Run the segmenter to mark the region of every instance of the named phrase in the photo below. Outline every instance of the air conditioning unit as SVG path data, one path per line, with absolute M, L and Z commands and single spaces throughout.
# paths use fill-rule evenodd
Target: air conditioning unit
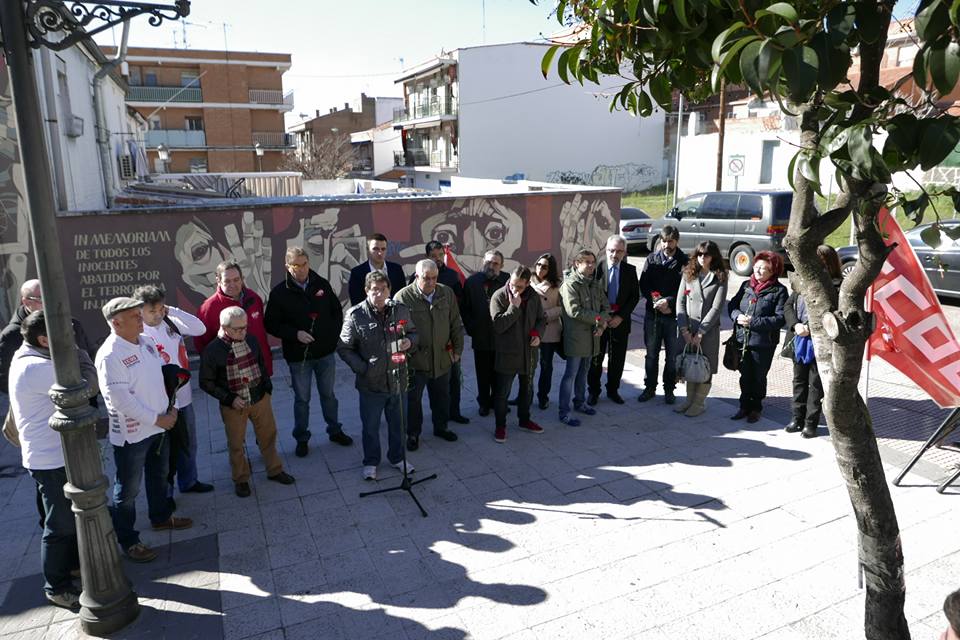
M 123 155 L 119 157 L 119 172 L 121 180 L 131 180 L 136 179 L 136 175 L 134 158 L 129 155 Z
M 75 115 L 71 115 L 66 118 L 64 124 L 64 132 L 66 136 L 74 138 L 82 137 L 84 132 L 84 119 Z

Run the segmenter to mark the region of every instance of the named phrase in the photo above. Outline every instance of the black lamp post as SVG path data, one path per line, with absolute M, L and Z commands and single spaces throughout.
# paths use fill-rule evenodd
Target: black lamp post
M 88 403 L 75 351 L 68 291 L 57 230 L 52 182 L 43 133 L 44 129 L 31 48 L 65 49 L 99 32 L 146 13 L 152 26 L 189 15 L 190 0 L 176 0 L 168 4 L 101 0 L 94 2 L 47 0 L 0 0 L 0 28 L 6 61 L 9 68 L 26 189 L 26 196 L 34 255 L 41 286 L 56 383 L 49 393 L 58 408 L 49 425 L 61 434 L 68 483 L 64 487 L 76 517 L 83 588 L 80 617 L 83 630 L 92 635 L 105 635 L 122 628 L 138 617 L 139 607 L 136 595 L 122 569 L 116 538 L 106 504 L 107 479 L 102 470 L 95 432 L 96 414 Z

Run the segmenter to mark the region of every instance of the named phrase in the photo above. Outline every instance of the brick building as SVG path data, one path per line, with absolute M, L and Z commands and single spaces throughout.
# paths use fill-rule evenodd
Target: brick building
M 285 132 L 283 114 L 293 108 L 293 95 L 283 93 L 282 74 L 292 66 L 290 54 L 130 47 L 126 57 L 129 68 L 127 104 L 138 111 L 150 124 L 145 139 L 151 170 L 159 173 L 275 171 L 284 151 L 292 147 L 291 138 Z M 162 144 L 169 152 L 169 162 L 161 163 L 157 149 Z M 110 55 L 112 47 L 104 49 Z M 262 152 L 258 159 L 258 147 Z

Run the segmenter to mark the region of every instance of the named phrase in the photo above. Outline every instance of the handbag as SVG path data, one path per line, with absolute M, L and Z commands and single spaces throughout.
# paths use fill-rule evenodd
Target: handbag
M 708 382 L 711 377 L 711 365 L 699 346 L 696 348 L 696 352 L 689 352 L 689 345 L 685 345 L 683 352 L 676 359 L 676 367 L 680 377 L 693 384 L 700 384 Z
M 739 370 L 741 362 L 743 346 L 736 338 L 736 331 L 734 331 L 728 339 L 724 343 L 723 366 L 727 369 L 733 371 Z
M 786 341 L 780 352 L 781 357 L 787 358 L 793 361 L 795 357 L 795 352 L 794 339 Z
M 18 430 L 13 416 L 12 409 L 9 409 L 3 425 L 2 432 L 5 439 L 11 444 L 18 448 L 21 447 Z

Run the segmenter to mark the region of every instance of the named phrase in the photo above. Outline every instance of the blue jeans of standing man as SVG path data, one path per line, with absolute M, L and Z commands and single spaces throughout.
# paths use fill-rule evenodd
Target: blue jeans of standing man
M 362 424 L 363 466 L 377 466 L 381 460 L 380 430 L 381 416 L 386 418 L 388 429 L 388 446 L 387 459 L 392 465 L 403 459 L 403 440 L 401 414 L 406 412 L 406 393 L 392 394 L 359 390 L 360 414 Z
M 327 424 L 326 433 L 330 435 L 340 432 L 342 427 L 338 420 L 338 401 L 334 394 L 336 367 L 335 355 L 332 353 L 319 358 L 289 363 L 291 383 L 294 393 L 294 425 L 293 436 L 298 443 L 309 441 L 311 434 L 309 427 L 309 405 L 312 391 L 311 387 L 312 377 L 316 377 L 316 387 L 319 394 L 323 416 Z
M 168 472 L 169 483 L 168 496 L 173 498 L 173 479 L 175 475 L 180 492 L 190 489 L 198 481 L 197 460 L 197 438 L 194 409 L 192 403 L 178 409 L 177 420 L 184 420 L 188 441 L 186 446 L 177 446 L 171 457 L 171 462 L 173 466 Z
M 71 571 L 79 568 L 79 559 L 77 535 L 74 515 L 71 506 L 71 501 L 64 495 L 64 486 L 67 481 L 65 467 L 46 470 L 29 470 L 30 474 L 36 482 L 43 501 L 45 512 L 44 528 L 41 545 L 41 563 L 44 580 L 44 589 L 47 594 L 53 595 L 65 592 L 73 587 Z
M 124 550 L 140 542 L 139 533 L 135 528 L 136 514 L 136 499 L 140 491 L 141 480 L 145 480 L 149 520 L 154 524 L 161 524 L 173 515 L 167 499 L 167 477 L 169 457 L 169 436 L 165 434 L 157 434 L 139 442 L 113 447 L 116 470 L 114 490 L 114 502 L 111 513 L 118 542 Z
M 644 388 L 653 390 L 657 388 L 659 361 L 659 356 L 661 347 L 666 351 L 666 357 L 663 374 L 663 387 L 665 392 L 672 392 L 676 385 L 676 357 L 679 353 L 680 342 L 677 336 L 677 328 L 676 317 L 663 314 L 648 309 L 644 318 L 644 338 L 646 347 Z
M 584 404 L 586 389 L 586 381 L 591 359 L 590 357 L 575 357 L 567 355 L 566 366 L 560 385 L 559 398 L 559 414 L 562 418 L 571 412 L 571 395 L 573 395 L 573 407 L 578 408 Z

